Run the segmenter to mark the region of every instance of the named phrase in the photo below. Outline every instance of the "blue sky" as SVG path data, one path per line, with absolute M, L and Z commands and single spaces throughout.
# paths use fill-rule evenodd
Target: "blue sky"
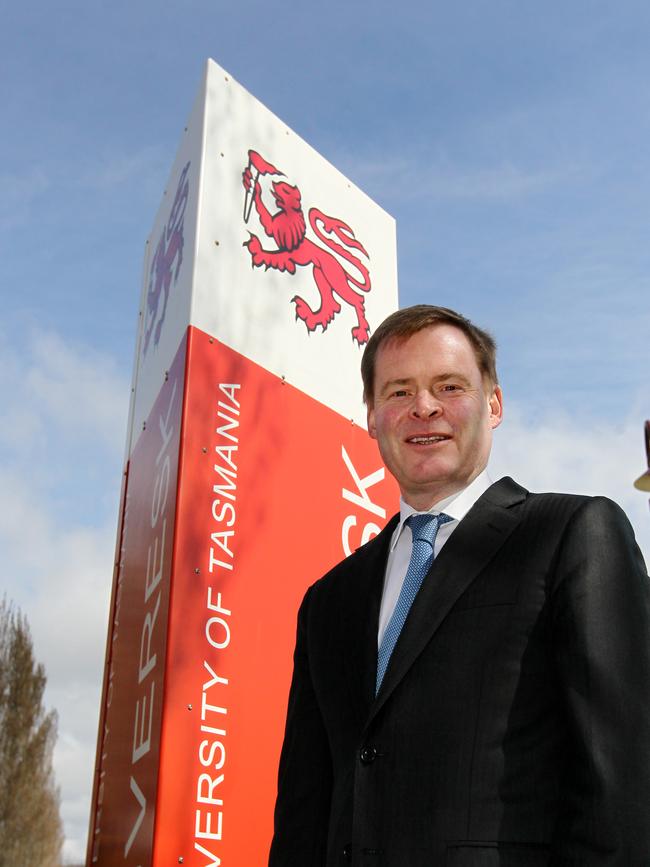
M 507 419 L 498 433 L 493 474 L 509 471 L 530 488 L 609 493 L 629 511 L 645 554 L 650 553 L 650 520 L 646 498 L 630 486 L 645 464 L 641 423 L 650 414 L 649 347 L 650 70 L 648 3 L 527 2 L 335 2 L 315 4 L 181 0 L 177 4 L 37 1 L 6 11 L 0 41 L 3 135 L 0 141 L 0 389 L 3 395 L 0 434 L 0 586 L 29 616 L 37 653 L 49 672 L 48 700 L 61 714 L 56 763 L 66 825 L 66 857 L 81 860 L 84 851 L 122 456 L 144 246 L 208 55 L 214 59 L 397 219 L 401 304 L 430 302 L 454 306 L 497 334 Z

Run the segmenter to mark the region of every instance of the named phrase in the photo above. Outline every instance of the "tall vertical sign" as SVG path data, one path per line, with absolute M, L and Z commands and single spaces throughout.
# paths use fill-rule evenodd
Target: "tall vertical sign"
M 394 221 L 210 60 L 147 247 L 131 405 L 88 851 L 88 865 L 142 867 L 176 864 L 263 867 L 267 859 L 298 605 L 306 588 L 332 565 L 376 534 L 397 506 L 397 494 L 364 427 L 358 362 L 370 332 L 397 305 Z

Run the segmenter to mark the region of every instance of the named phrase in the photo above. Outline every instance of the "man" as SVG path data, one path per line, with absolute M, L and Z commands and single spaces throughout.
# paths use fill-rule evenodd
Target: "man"
M 374 332 L 361 363 L 369 431 L 401 490 L 401 509 L 384 530 L 309 589 L 300 610 L 286 733 L 281 762 L 270 867 L 370 867 L 579 867 L 650 867 L 650 599 L 648 579 L 629 522 L 609 499 L 552 494 L 531 494 L 507 477 L 492 484 L 485 473 L 493 431 L 502 419 L 502 398 L 495 367 L 495 344 L 489 335 L 458 314 L 445 308 L 418 306 L 394 313 Z

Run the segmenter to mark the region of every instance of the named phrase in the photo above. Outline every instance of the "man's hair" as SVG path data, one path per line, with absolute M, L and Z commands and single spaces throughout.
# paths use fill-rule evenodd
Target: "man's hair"
M 445 324 L 455 326 L 465 334 L 473 348 L 478 366 L 484 378 L 494 385 L 498 383 L 496 367 L 496 342 L 488 332 L 475 326 L 469 319 L 448 308 L 430 305 L 415 305 L 397 311 L 387 317 L 372 334 L 363 354 L 361 365 L 364 402 L 371 406 L 373 402 L 376 356 L 381 346 L 391 340 L 403 341 L 420 331 L 429 327 Z

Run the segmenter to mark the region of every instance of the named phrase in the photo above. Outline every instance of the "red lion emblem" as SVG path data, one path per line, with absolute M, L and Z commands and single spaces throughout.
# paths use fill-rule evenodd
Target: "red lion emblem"
M 352 329 L 352 337 L 360 346 L 368 341 L 370 327 L 365 314 L 364 296 L 352 287 L 368 292 L 372 289 L 368 268 L 349 250 L 354 249 L 369 258 L 365 248 L 355 237 L 353 230 L 342 220 L 328 216 L 315 207 L 308 212 L 309 225 L 316 236 L 329 250 L 306 237 L 306 223 L 301 204 L 301 194 L 299 188 L 283 181 L 273 181 L 271 188 L 277 211 L 272 215 L 263 201 L 259 177 L 263 174 L 283 175 L 252 149 L 249 153 L 249 163 L 243 173 L 243 183 L 246 191 L 244 218 L 247 223 L 253 202 L 265 233 L 277 246 L 277 250 L 265 250 L 257 236 L 249 232 L 250 238 L 244 244 L 251 256 L 252 267 L 272 268 L 294 274 L 297 266 L 312 266 L 312 274 L 320 295 L 320 307 L 314 311 L 302 297 L 295 296 L 291 299 L 295 306 L 296 318 L 304 322 L 310 333 L 320 326 L 324 332 L 341 308 L 334 295 L 354 308 L 358 322 Z M 360 280 L 344 268 L 339 260 L 330 250 L 334 251 L 357 270 Z M 254 179 L 252 168 L 257 172 Z

